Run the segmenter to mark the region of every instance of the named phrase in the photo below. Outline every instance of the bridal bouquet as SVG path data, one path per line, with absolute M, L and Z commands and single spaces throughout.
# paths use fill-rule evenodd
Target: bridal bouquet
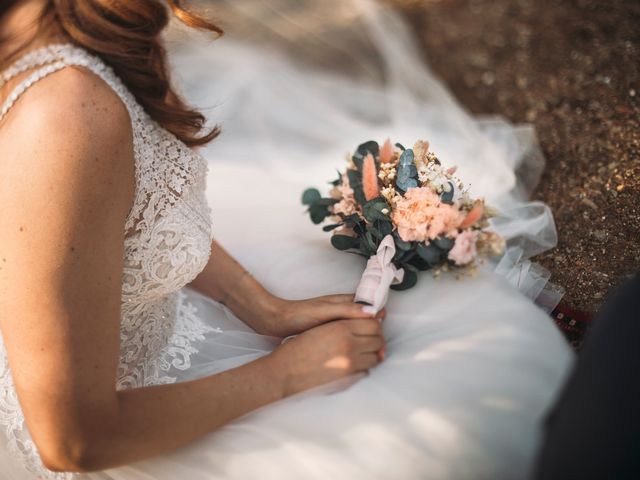
M 302 195 L 302 203 L 307 206 L 312 222 L 319 225 L 329 216 L 332 223 L 322 229 L 332 232 L 331 243 L 335 248 L 356 253 L 368 258 L 367 265 L 356 291 L 355 301 L 371 305 L 377 312 L 383 307 L 388 297 L 389 288 L 401 290 L 413 287 L 417 281 L 417 272 L 433 269 L 436 275 L 444 270 L 472 267 L 479 258 L 503 254 L 505 240 L 494 232 L 487 230 L 489 217 L 495 216 L 495 211 L 484 204 L 483 200 L 470 198 L 467 187 L 455 176 L 456 168 L 445 168 L 426 142 L 419 140 L 410 150 L 397 143 L 393 146 L 388 139 L 381 148 L 375 140 L 363 143 L 347 158 L 348 166 L 334 182 L 328 197 L 323 197 L 317 189 L 307 189 Z

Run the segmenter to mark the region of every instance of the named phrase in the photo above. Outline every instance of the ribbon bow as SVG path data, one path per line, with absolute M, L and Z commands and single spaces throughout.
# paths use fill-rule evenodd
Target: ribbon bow
M 396 251 L 394 241 L 392 235 L 386 235 L 382 240 L 377 250 L 376 254 L 369 258 L 361 279 L 356 290 L 355 297 L 355 302 L 365 303 L 372 306 L 376 313 L 380 311 L 387 302 L 390 285 L 401 283 L 404 277 L 404 269 L 396 267 L 392 262 L 394 256 Z

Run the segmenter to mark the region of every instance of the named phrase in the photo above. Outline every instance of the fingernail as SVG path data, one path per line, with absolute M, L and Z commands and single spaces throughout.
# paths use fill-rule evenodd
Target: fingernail
M 386 349 L 384 346 L 379 352 L 379 356 L 381 361 L 385 359 L 386 353 Z
M 374 315 L 378 312 L 377 311 L 373 306 L 368 305 L 363 307 L 362 308 L 362 312 L 368 315 Z

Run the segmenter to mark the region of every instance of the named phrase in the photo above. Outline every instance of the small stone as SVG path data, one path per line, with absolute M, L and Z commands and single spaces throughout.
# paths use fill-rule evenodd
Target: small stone
M 594 210 L 598 210 L 598 206 L 591 200 L 588 198 L 586 197 L 581 199 L 581 203 L 582 203 L 590 208 L 591 208 Z
M 605 241 L 607 237 L 606 231 L 602 230 L 594 230 L 592 233 L 593 236 L 599 241 Z
M 528 84 L 528 81 L 526 77 L 522 76 L 518 76 L 516 79 L 516 84 L 519 89 L 523 89 L 527 88 Z
M 484 72 L 481 77 L 482 83 L 487 86 L 492 86 L 495 81 L 495 76 L 493 73 L 489 72 Z

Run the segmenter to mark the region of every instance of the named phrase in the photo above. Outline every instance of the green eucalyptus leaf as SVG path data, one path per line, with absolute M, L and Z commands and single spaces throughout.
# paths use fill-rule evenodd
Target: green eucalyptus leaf
M 414 264 L 414 262 L 416 257 L 413 257 L 410 261 L 402 263 L 403 269 L 417 273 L 421 270 Z
M 455 242 L 453 239 L 446 237 L 439 237 L 432 241 L 434 245 L 444 252 L 447 252 L 453 248 Z
M 402 251 L 410 251 L 412 248 L 412 244 L 401 239 L 397 233 L 398 232 L 394 232 L 394 241 L 397 248 Z
M 367 245 L 372 252 L 376 252 L 377 251 L 378 243 L 372 234 L 371 231 L 367 231 L 365 234 L 364 238 L 367 244 Z
M 367 202 L 364 194 L 362 183 L 362 175 L 360 171 L 354 170 L 347 170 L 347 174 L 351 188 L 354 190 L 354 195 L 357 202 L 361 205 Z
M 359 246 L 359 250 L 364 257 L 368 258 L 375 254 L 376 250 L 371 247 L 369 243 L 366 239 L 366 236 L 362 236 L 361 239 Z
M 339 224 L 335 224 L 327 225 L 322 228 L 324 230 L 322 231 L 328 232 L 333 230 L 345 224 L 341 223 L 337 223 Z
M 396 179 L 396 185 L 402 192 L 406 192 L 410 188 L 414 188 L 418 186 L 418 176 L 417 169 L 414 163 L 414 153 L 412 149 L 406 149 L 401 155 L 400 157 L 397 171 L 398 175 Z
M 318 224 L 322 222 L 330 213 L 326 206 L 314 204 L 309 207 L 309 212 L 311 219 L 314 224 Z
M 404 251 L 400 250 L 396 252 L 397 259 L 393 259 L 396 261 L 400 263 L 406 263 L 411 261 L 416 255 L 415 251 L 411 250 L 407 251 Z
M 352 162 L 357 166 L 358 171 L 362 171 L 364 159 L 369 152 L 376 158 L 379 152 L 379 147 L 378 143 L 372 140 L 359 145 L 352 157 Z
M 388 213 L 383 213 L 382 210 L 386 209 L 389 211 L 391 210 L 386 200 L 382 197 L 377 197 L 363 204 L 363 213 L 366 219 L 370 222 L 374 222 L 377 220 L 388 220 Z
M 442 252 L 439 248 L 432 244 L 426 245 L 420 242 L 416 247 L 416 253 L 426 262 L 431 266 L 434 266 L 442 262 Z
M 339 200 L 332 198 L 320 198 L 314 202 L 315 205 L 330 206 L 331 206 L 339 202 Z
M 336 249 L 341 250 L 347 250 L 353 248 L 357 248 L 359 243 L 358 239 L 350 236 L 336 234 L 331 236 L 331 243 Z
M 363 157 L 370 153 L 375 157 L 379 154 L 379 145 L 375 140 L 370 140 L 358 146 L 357 150 Z
M 357 167 L 357 171 L 362 171 L 364 159 L 363 155 L 357 152 L 353 154 L 352 159 L 353 164 Z
M 448 192 L 444 191 L 443 192 L 440 197 L 442 202 L 446 204 L 453 204 L 454 192 L 455 191 L 454 186 L 452 182 L 448 182 L 450 189 Z
M 377 219 L 374 224 L 376 228 L 380 233 L 382 238 L 383 238 L 387 235 L 392 233 L 393 229 L 393 225 L 390 220 L 386 219 Z
M 368 230 L 375 239 L 380 240 L 384 237 L 383 236 L 381 232 L 374 226 L 370 225 L 367 230 Z
M 319 191 L 317 189 L 313 188 L 309 188 L 303 192 L 302 199 L 302 203 L 305 205 L 311 205 L 317 201 L 321 199 L 321 195 Z
M 366 233 L 367 229 L 367 225 L 364 221 L 360 220 L 353 228 L 357 235 L 361 237 Z
M 413 150 L 411 149 L 407 149 L 405 150 L 404 150 L 399 159 L 399 161 L 398 165 L 401 167 L 409 166 L 413 165 L 415 168 L 414 159 L 415 159 Z
M 403 281 L 399 284 L 390 286 L 390 288 L 397 291 L 400 291 L 409 289 L 416 285 L 417 281 L 417 273 L 411 270 L 405 269 Z
M 349 215 L 343 216 L 343 220 L 347 225 L 352 227 L 353 226 L 360 222 L 360 217 L 356 214 L 353 214 Z
M 397 180 L 396 185 L 400 191 L 400 192 L 404 193 L 405 192 L 411 188 L 415 188 L 419 185 L 416 179 L 411 178 L 405 181 L 398 181 Z
M 428 270 L 433 267 L 432 266 L 422 258 L 419 256 L 413 256 L 407 263 L 412 266 L 419 271 L 424 271 Z

